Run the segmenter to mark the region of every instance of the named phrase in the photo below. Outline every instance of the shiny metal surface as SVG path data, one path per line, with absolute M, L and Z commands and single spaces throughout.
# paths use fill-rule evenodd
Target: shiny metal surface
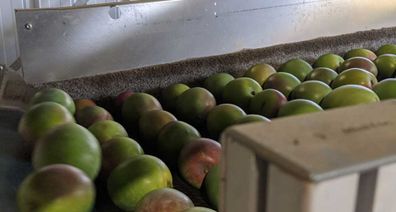
M 299 41 L 323 36 L 327 36 L 392 26 L 396 26 L 396 2 L 392 0 L 319 0 L 271 0 L 267 1 L 257 0 L 203 0 L 197 1 L 170 0 L 142 3 L 123 4 L 118 6 L 119 16 L 111 17 L 108 12 L 114 10 L 114 5 L 105 5 L 75 9 L 17 11 L 16 15 L 21 54 L 25 78 L 28 82 L 36 83 L 61 80 L 105 73 L 132 68 L 172 62 L 190 58 L 221 54 L 238 51 L 242 49 L 264 47 L 276 44 Z M 28 23 L 33 24 L 33 30 L 26 30 L 24 26 Z
M 76 6 L 80 6 L 88 4 L 99 4 L 115 2 L 119 2 L 122 0 L 33 0 L 34 2 L 34 8 L 50 8 L 65 7 Z
M 0 109 L 5 108 L 17 110 L 24 110 L 28 105 L 30 99 L 36 91 L 34 88 L 25 83 L 23 78 L 18 71 L 19 70 L 14 70 L 10 67 L 5 66 L 0 64 Z M 18 64 L 12 64 L 16 66 Z
M 14 10 L 17 9 L 43 8 L 66 7 L 75 6 L 79 6 L 85 4 L 96 4 L 114 2 L 118 2 L 122 0 L 1 0 L 0 3 L 0 63 L 3 63 L 9 65 L 19 57 L 19 52 L 16 29 Z

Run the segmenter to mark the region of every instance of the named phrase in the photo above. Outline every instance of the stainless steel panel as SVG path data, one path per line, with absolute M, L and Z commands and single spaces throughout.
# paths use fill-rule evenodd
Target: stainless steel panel
M 35 1 L 34 6 L 36 8 L 53 8 L 62 7 L 79 6 L 87 4 L 99 4 L 106 3 L 119 2 L 122 0 L 33 0 Z
M 396 22 L 396 2 L 392 0 L 314 0 L 272 0 L 268 1 L 256 0 L 206 0 L 194 1 L 171 0 L 142 3 L 123 4 L 114 9 L 112 5 L 74 9 L 22 11 L 16 13 L 22 61 L 26 80 L 33 83 L 61 80 L 84 76 L 112 72 L 132 68 L 172 62 L 190 58 L 221 54 L 238 51 L 242 49 L 264 47 L 281 43 L 300 41 L 323 36 L 335 35 L 370 29 L 395 26 Z M 115 20 L 109 15 L 109 10 L 121 16 Z M 32 24 L 32 30 L 25 29 L 25 24 Z
M 0 64 L 5 64 L 9 65 L 19 57 L 19 51 L 17 39 L 16 26 L 14 12 L 15 9 L 43 8 L 66 7 L 74 6 L 74 5 L 78 0 L 1 0 L 0 3 Z M 114 2 L 120 1 L 122 0 L 82 0 L 84 1 L 88 1 L 88 4 L 94 4 Z

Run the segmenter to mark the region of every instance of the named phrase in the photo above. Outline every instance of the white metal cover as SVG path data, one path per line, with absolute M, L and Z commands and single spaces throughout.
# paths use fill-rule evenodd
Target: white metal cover
M 250 212 L 272 212 L 276 211 L 287 212 L 325 212 L 329 211 L 346 212 L 392 212 L 396 210 L 396 203 L 393 198 L 396 194 L 396 145 L 395 120 L 396 114 L 395 99 L 383 102 L 334 109 L 321 112 L 276 119 L 269 123 L 255 123 L 235 126 L 225 131 L 222 136 L 223 154 L 221 168 L 221 211 L 228 212 L 237 212 L 241 211 Z
M 392 0 L 314 0 L 310 1 L 302 0 L 202 0 L 196 1 L 170 0 L 122 5 L 117 9 L 112 5 L 70 10 L 17 11 L 17 16 L 19 39 L 21 46 L 21 54 L 26 80 L 31 83 L 48 82 L 112 72 L 122 70 L 172 62 L 190 58 L 216 55 L 238 51 L 247 48 L 255 48 L 310 39 L 325 36 L 335 35 L 364 30 L 395 26 L 396 22 L 396 2 Z M 114 19 L 108 14 L 113 10 L 118 17 Z M 30 30 L 26 30 L 25 25 L 31 23 L 34 27 Z
M 16 60 L 19 55 L 19 52 L 16 32 L 14 10 L 17 9 L 42 8 L 48 8 L 63 7 L 72 6 L 79 1 L 83 2 L 87 1 L 88 4 L 93 4 L 117 2 L 122 0 L 0 0 L 0 64 L 7 64 L 9 65 Z

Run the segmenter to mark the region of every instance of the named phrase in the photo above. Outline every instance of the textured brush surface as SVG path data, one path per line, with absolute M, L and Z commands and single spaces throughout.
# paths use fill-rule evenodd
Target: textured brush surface
M 33 85 L 36 87 L 57 87 L 65 90 L 71 94 L 74 98 L 87 98 L 100 99 L 105 97 L 114 96 L 126 89 L 131 89 L 135 91 L 150 91 L 154 92 L 159 89 L 178 82 L 197 84 L 207 77 L 214 73 L 221 72 L 228 72 L 236 76 L 240 76 L 252 65 L 259 63 L 268 63 L 277 68 L 281 64 L 292 58 L 302 58 L 312 63 L 318 57 L 323 54 L 331 52 L 342 55 L 349 50 L 356 48 L 367 48 L 375 51 L 381 45 L 389 43 L 396 43 L 396 28 L 384 28 L 384 29 L 359 32 L 331 37 L 320 38 L 312 40 L 280 45 L 264 48 L 244 50 L 234 53 L 223 55 L 191 59 L 173 63 L 152 66 L 106 74 L 86 77 L 62 81 Z

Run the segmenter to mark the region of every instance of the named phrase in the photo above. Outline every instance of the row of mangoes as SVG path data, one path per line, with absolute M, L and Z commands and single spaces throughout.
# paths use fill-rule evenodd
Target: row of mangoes
M 161 101 L 166 109 L 174 113 L 178 118 L 191 124 L 199 129 L 203 129 L 210 138 L 218 139 L 220 134 L 228 127 L 235 124 L 256 121 L 267 121 L 274 118 L 322 111 L 328 109 L 359 104 L 370 103 L 388 99 L 396 98 L 396 80 L 394 76 L 396 72 L 396 45 L 388 44 L 379 48 L 376 52 L 363 48 L 350 50 L 343 57 L 331 53 L 320 56 L 312 65 L 303 59 L 298 58 L 287 61 L 277 69 L 266 63 L 253 65 L 240 77 L 236 78 L 228 73 L 215 73 L 204 80 L 201 87 L 190 88 L 188 85 L 180 83 L 174 84 L 162 90 L 161 95 Z
M 199 212 L 212 212 L 211 208 L 195 207 L 191 199 L 183 193 L 173 188 L 173 179 L 170 169 L 161 159 L 144 153 L 142 145 L 134 139 L 130 138 L 126 129 L 120 124 L 113 120 L 113 116 L 105 109 L 97 105 L 91 100 L 84 99 L 75 101 L 64 91 L 54 88 L 48 88 L 37 92 L 32 98 L 29 109 L 25 112 L 20 121 L 18 130 L 31 154 L 34 172 L 25 178 L 18 191 L 18 206 L 21 211 L 91 211 L 94 207 L 96 191 L 93 181 L 98 183 L 105 182 L 109 195 L 116 206 L 126 211 L 176 211 Z M 161 110 L 149 111 L 146 116 L 151 117 L 165 114 L 171 117 L 167 122 L 175 122 L 164 131 L 164 141 L 168 138 L 176 140 L 180 139 L 179 130 L 189 130 L 185 135 L 185 139 L 195 139 L 192 145 L 187 145 L 183 148 L 184 160 L 181 166 L 188 182 L 200 187 L 204 179 L 197 179 L 193 173 L 201 171 L 195 168 L 198 154 L 195 150 L 209 147 L 214 153 L 210 157 L 210 164 L 218 164 L 221 148 L 219 143 L 210 139 L 200 138 L 199 132 L 185 122 L 177 122 L 173 115 Z M 218 183 L 218 169 L 211 180 L 206 180 L 209 188 L 218 188 L 208 184 Z M 151 126 L 140 127 L 150 134 Z M 206 189 L 214 198 L 218 198 L 211 189 Z

